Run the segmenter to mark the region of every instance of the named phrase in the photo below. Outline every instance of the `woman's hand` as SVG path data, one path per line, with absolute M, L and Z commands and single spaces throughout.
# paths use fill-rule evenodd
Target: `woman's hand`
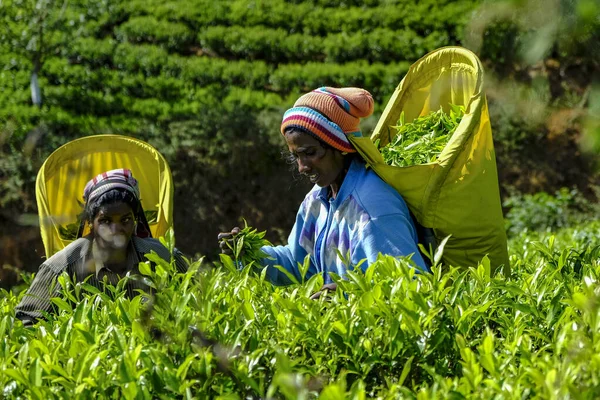
M 240 227 L 235 227 L 229 232 L 222 232 L 218 234 L 218 239 L 221 252 L 224 254 L 233 255 L 233 249 L 234 239 L 236 235 L 240 232 Z
M 317 292 L 310 296 L 310 299 L 315 300 L 319 299 L 322 296 L 326 296 L 331 292 L 336 290 L 337 288 L 337 284 L 335 283 L 329 283 L 331 284 L 327 284 L 323 285 L 321 289 Z

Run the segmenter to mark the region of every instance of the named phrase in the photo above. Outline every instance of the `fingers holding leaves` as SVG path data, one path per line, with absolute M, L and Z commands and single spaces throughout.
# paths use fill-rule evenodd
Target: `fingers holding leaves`
M 235 227 L 229 232 L 222 232 L 218 234 L 219 247 L 222 253 L 231 255 L 234 251 L 235 242 L 235 238 L 241 231 L 239 227 Z
M 222 253 L 231 256 L 237 264 L 245 266 L 254 263 L 258 263 L 264 258 L 269 256 L 260 249 L 264 246 L 271 246 L 271 244 L 265 237 L 265 232 L 259 232 L 254 228 L 250 227 L 244 220 L 245 228 L 234 227 L 230 232 L 223 232 L 218 234 L 219 245 Z

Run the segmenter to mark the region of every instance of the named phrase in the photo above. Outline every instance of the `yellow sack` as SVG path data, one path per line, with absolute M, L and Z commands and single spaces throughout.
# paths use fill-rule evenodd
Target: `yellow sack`
M 73 240 L 70 229 L 78 226 L 77 216 L 82 213 L 83 191 L 87 182 L 100 173 L 117 168 L 129 168 L 139 183 L 141 201 L 148 220 L 153 238 L 163 236 L 172 225 L 173 217 L 173 188 L 171 172 L 166 160 L 155 148 L 144 142 L 130 137 L 115 135 L 100 135 L 81 138 L 70 142 L 62 146 L 50 155 L 41 167 L 36 180 L 36 195 L 42 240 L 44 244 L 46 257 L 49 257 L 62 249 Z M 84 235 L 90 232 L 87 227 Z
M 420 224 L 433 230 L 438 242 L 448 235 L 452 235 L 445 246 L 442 260 L 445 264 L 455 266 L 475 266 L 486 254 L 490 258 L 492 269 L 505 265 L 505 273 L 509 273 L 509 265 L 506 236 L 501 208 L 494 148 L 486 98 L 482 91 L 483 81 L 483 70 L 480 62 L 474 53 L 459 47 L 444 47 L 428 54 L 413 64 L 389 101 L 371 137 L 349 137 L 361 155 L 382 179 L 395 188 L 403 197 Z M 387 145 L 396 133 L 394 127 L 403 111 L 406 124 L 441 107 L 449 113 L 449 104 L 465 106 L 465 115 L 436 162 L 407 167 L 397 167 L 386 165 L 374 142 L 379 138 L 381 147 Z

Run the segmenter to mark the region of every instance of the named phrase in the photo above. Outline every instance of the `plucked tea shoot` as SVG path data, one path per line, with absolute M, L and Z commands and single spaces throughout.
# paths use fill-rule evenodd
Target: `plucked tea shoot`
M 232 248 L 234 258 L 237 263 L 241 262 L 242 265 L 246 266 L 255 263 L 260 263 L 260 261 L 269 255 L 261 250 L 262 247 L 272 245 L 268 240 L 264 238 L 266 232 L 258 232 L 257 229 L 250 227 L 244 220 L 245 226 L 234 238 Z

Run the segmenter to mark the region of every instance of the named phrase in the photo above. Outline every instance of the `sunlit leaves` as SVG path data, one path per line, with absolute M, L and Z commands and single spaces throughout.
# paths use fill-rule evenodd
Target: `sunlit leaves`
M 316 301 L 309 298 L 324 283 L 320 274 L 286 288 L 273 286 L 250 267 L 240 270 L 232 258 L 223 255 L 222 260 L 229 268 L 208 267 L 194 262 L 187 274 L 179 274 L 172 263 L 153 256 L 155 268 L 140 266 L 145 278 L 160 290 L 128 300 L 119 284 L 109 295 L 63 278 L 73 300 L 54 298 L 58 314 L 28 330 L 13 318 L 17 297 L 2 291 L 0 302 L 0 380 L 4 397 L 57 398 L 67 389 L 73 396 L 139 398 L 206 397 L 339 398 L 514 398 L 515 393 L 537 393 L 545 398 L 595 397 L 600 379 L 600 308 L 598 247 L 589 242 L 589 237 L 597 237 L 597 222 L 549 236 L 522 236 L 510 242 L 514 271 L 510 280 L 501 274 L 492 277 L 486 258 L 475 268 L 433 268 L 432 274 L 417 274 L 408 261 L 383 255 L 363 272 L 360 268 L 349 271 L 346 279 L 334 276 L 338 290 Z

